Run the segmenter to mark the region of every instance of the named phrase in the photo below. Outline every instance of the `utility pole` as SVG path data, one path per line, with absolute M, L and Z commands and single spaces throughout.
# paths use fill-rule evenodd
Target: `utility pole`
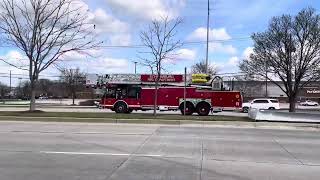
M 266 70 L 265 74 L 266 78 L 265 76 L 265 96 L 267 99 L 268 95 L 268 64 L 266 60 L 265 65 Z
M 11 98 L 12 84 L 12 71 L 10 69 L 10 82 L 9 91 L 10 89 L 9 96 L 11 100 Z
M 186 77 L 187 75 L 187 69 L 185 66 L 184 79 L 184 107 L 183 112 L 185 113 L 183 113 L 185 117 L 186 113 L 186 89 L 187 81 L 186 83 L 187 79 Z
M 137 65 L 138 62 L 136 61 L 134 62 L 135 66 L 135 75 L 137 73 L 136 69 Z
M 208 73 L 208 61 L 209 45 L 209 31 L 210 15 L 210 0 L 208 0 L 207 9 L 208 7 L 207 11 L 208 15 L 207 13 L 207 40 L 206 55 L 206 73 Z

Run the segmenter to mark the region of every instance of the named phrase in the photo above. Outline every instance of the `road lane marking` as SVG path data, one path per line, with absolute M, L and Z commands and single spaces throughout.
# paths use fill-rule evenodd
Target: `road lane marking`
M 107 153 L 91 152 L 69 152 L 53 151 L 40 151 L 40 153 L 45 154 L 57 154 L 74 155 L 92 155 L 109 156 L 128 156 L 145 157 L 163 157 L 163 155 L 151 154 L 137 154 L 121 153 Z

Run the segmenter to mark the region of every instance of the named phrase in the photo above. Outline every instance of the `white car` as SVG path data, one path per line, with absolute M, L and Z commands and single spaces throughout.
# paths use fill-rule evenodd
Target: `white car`
M 246 113 L 248 112 L 250 108 L 263 109 L 267 109 L 271 110 L 280 109 L 280 105 L 278 100 L 276 99 L 255 99 L 248 103 L 243 103 L 242 107 L 242 111 Z
M 300 105 L 302 106 L 319 106 L 319 103 L 318 103 L 314 101 L 308 100 L 304 102 L 301 102 Z
M 100 107 L 100 101 L 94 101 L 94 105 L 98 107 Z

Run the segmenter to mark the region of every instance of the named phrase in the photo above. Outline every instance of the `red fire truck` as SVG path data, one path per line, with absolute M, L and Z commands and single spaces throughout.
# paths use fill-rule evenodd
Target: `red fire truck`
M 183 75 L 162 75 L 160 79 L 160 84 L 158 90 L 157 109 L 164 111 L 173 111 L 180 110 L 182 114 L 191 115 L 196 112 L 198 115 L 205 116 L 209 114 L 212 110 L 218 111 L 227 108 L 240 109 L 242 105 L 242 99 L 240 91 L 233 91 L 225 90 L 222 86 L 222 81 L 217 81 L 212 80 L 210 86 L 188 83 L 188 85 L 184 86 L 184 79 Z M 100 102 L 100 107 L 110 109 L 118 113 L 129 113 L 135 110 L 154 110 L 154 98 L 156 90 L 155 91 L 154 84 L 155 76 L 151 75 L 131 75 L 131 79 L 128 75 L 106 75 L 106 76 L 98 78 L 96 86 L 101 87 L 105 90 L 105 92 Z M 184 111 L 184 105 L 185 104 L 186 108 Z M 184 96 L 186 102 L 184 104 Z

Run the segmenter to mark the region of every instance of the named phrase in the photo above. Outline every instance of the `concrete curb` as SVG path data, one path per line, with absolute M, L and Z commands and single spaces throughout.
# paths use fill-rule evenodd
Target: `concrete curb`
M 123 119 L 103 118 L 88 118 L 68 117 L 30 117 L 10 116 L 0 116 L 0 119 L 19 121 L 28 120 L 37 121 L 44 122 L 42 121 L 55 122 L 79 122 L 96 123 L 100 123 L 98 122 L 105 123 L 124 123 L 143 124 L 170 124 L 174 125 L 187 124 L 203 124 L 204 121 L 181 120 L 177 120 L 157 119 Z
M 320 131 L 320 124 L 304 123 L 294 123 L 272 122 L 255 122 L 233 121 L 203 121 L 181 120 L 176 120 L 154 119 L 123 119 L 101 118 L 84 118 L 62 117 L 29 117 L 7 116 L 0 116 L 0 122 L 30 122 L 53 123 L 76 123 L 99 124 L 135 124 L 158 125 L 167 125 L 190 126 L 200 126 L 217 127 L 240 128 L 246 128 L 269 129 L 294 130 L 301 130 Z

